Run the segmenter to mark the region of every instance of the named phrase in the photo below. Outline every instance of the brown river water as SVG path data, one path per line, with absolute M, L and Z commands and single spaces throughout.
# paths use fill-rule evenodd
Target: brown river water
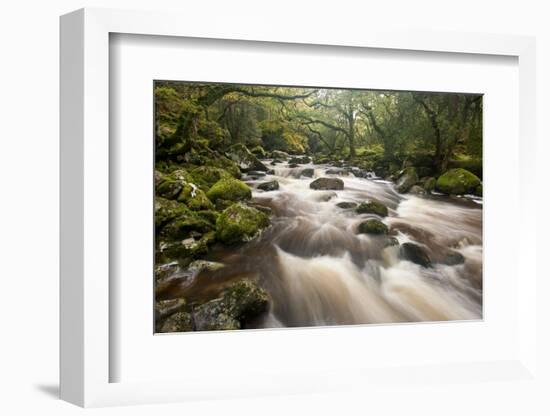
M 374 177 L 360 178 L 350 174 L 343 176 L 325 174 L 331 166 L 307 164 L 291 169 L 286 162 L 273 166 L 274 174 L 259 178 L 245 175 L 243 179 L 253 188 L 253 202 L 272 209 L 271 226 L 255 239 L 238 248 L 215 247 L 206 259 L 224 263 L 225 267 L 214 272 L 204 272 L 183 282 L 176 280 L 167 297 L 184 296 L 190 302 L 211 298 L 227 283 L 244 276 L 257 277 L 260 285 L 268 291 L 272 299 L 271 312 L 248 327 L 261 328 L 476 319 L 482 318 L 482 200 L 473 196 L 462 197 L 401 195 L 394 191 L 392 183 Z M 385 238 L 356 233 L 357 224 L 374 215 L 355 213 L 353 209 L 342 209 L 335 205 L 340 202 L 361 202 L 374 198 L 389 207 L 389 216 L 382 219 L 400 243 L 412 242 L 424 247 L 431 257 L 433 267 L 427 268 L 399 258 L 399 246 L 384 247 Z M 344 191 L 321 191 L 310 189 L 309 185 L 316 177 L 340 177 L 344 182 Z M 457 265 L 445 265 L 443 260 L 450 250 L 461 253 L 466 261 Z M 280 187 L 277 191 L 264 192 L 255 188 L 258 184 L 270 180 L 278 180 Z M 304 168 L 314 168 L 313 178 L 305 177 L 300 174 Z

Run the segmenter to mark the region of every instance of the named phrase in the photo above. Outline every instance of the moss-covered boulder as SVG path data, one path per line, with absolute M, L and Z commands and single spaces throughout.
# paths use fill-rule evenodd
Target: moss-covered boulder
M 157 196 L 155 199 L 155 225 L 158 229 L 163 226 L 172 220 L 180 216 L 187 214 L 189 210 L 186 205 L 173 200 L 171 200 Z
M 214 208 L 213 204 L 208 198 L 205 193 L 194 184 L 190 183 L 185 185 L 179 195 L 177 200 L 186 204 L 190 209 L 195 211 L 202 210 L 210 210 Z
M 433 177 L 425 177 L 420 181 L 422 186 L 427 193 L 431 193 L 435 188 L 436 183 L 436 179 Z
M 479 197 L 481 197 L 483 196 L 483 192 L 482 185 L 481 183 L 475 188 L 474 192 L 474 196 L 475 195 Z
M 195 184 L 201 189 L 206 192 L 210 189 L 210 187 L 220 180 L 223 179 L 230 179 L 234 177 L 227 171 L 221 168 L 214 167 L 210 166 L 201 166 L 191 170 L 190 174 L 192 175 Z
M 264 159 L 267 157 L 267 153 L 263 147 L 259 145 L 257 145 L 250 150 L 252 154 L 254 154 L 256 157 Z
M 219 200 L 236 202 L 250 199 L 252 195 L 251 190 L 244 182 L 234 178 L 223 178 L 214 184 L 206 194 L 208 198 L 218 206 Z
M 388 215 L 388 208 L 383 204 L 374 200 L 363 202 L 357 206 L 356 211 L 359 214 L 374 214 L 379 216 L 384 217 Z
M 200 331 L 211 330 L 226 330 L 239 329 L 245 327 L 247 322 L 257 318 L 268 311 L 270 301 L 267 292 L 260 287 L 254 282 L 247 279 L 243 279 L 223 291 L 220 297 L 212 300 L 196 307 L 194 311 L 194 315 L 195 329 Z
M 426 250 L 422 247 L 414 243 L 406 242 L 400 246 L 400 257 L 405 260 L 407 260 L 420 265 L 426 268 L 431 267 L 431 260 Z
M 388 229 L 386 225 L 380 221 L 375 219 L 369 219 L 359 224 L 357 231 L 360 234 L 365 234 L 384 235 L 388 233 Z
M 402 170 L 398 175 L 397 180 L 395 184 L 395 189 L 400 193 L 405 193 L 409 191 L 411 187 L 417 183 L 419 179 L 416 169 L 413 167 L 409 167 Z
M 209 247 L 215 240 L 215 231 L 210 231 L 203 234 L 199 233 L 189 232 L 186 238 L 180 239 L 165 239 L 161 236 L 159 239 L 158 249 L 156 252 L 156 263 L 171 261 L 177 261 L 183 264 L 187 264 L 196 258 L 204 255 L 208 253 Z
M 316 190 L 344 190 L 344 183 L 341 179 L 337 178 L 322 177 L 317 179 L 310 183 L 310 188 Z
M 229 158 L 239 165 L 240 169 L 245 172 L 251 170 L 255 170 L 267 172 L 269 170 L 255 155 L 250 152 L 246 146 L 241 143 L 238 143 L 233 145 L 228 149 L 226 153 Z
M 436 190 L 442 193 L 453 195 L 473 193 L 478 185 L 480 185 L 480 179 L 472 173 L 462 168 L 458 168 L 449 170 L 439 177 L 436 183 Z
M 261 230 L 269 225 L 269 218 L 265 213 L 241 203 L 236 203 L 225 209 L 219 217 L 216 223 L 216 235 L 219 240 L 226 244 L 235 244 L 245 242 L 254 238 Z

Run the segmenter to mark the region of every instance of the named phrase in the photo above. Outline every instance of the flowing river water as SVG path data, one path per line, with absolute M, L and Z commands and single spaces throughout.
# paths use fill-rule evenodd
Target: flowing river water
M 232 249 L 217 247 L 209 254 L 208 260 L 225 263 L 225 267 L 215 271 L 203 271 L 179 292 L 191 301 L 212 296 L 221 284 L 248 275 L 259 278 L 259 283 L 270 295 L 272 302 L 269 313 L 248 327 L 257 328 L 480 319 L 482 314 L 482 199 L 471 196 L 461 198 L 438 195 L 424 195 L 398 194 L 393 188 L 393 184 L 370 175 L 366 179 L 352 174 L 332 175 L 326 173 L 332 166 L 307 164 L 292 168 L 284 161 L 273 166 L 273 173 L 262 177 L 245 175 L 243 179 L 253 190 L 253 203 L 272 209 L 271 226 L 258 237 L 243 246 Z M 389 215 L 382 220 L 399 243 L 412 242 L 424 248 L 431 258 L 432 266 L 427 268 L 401 258 L 399 245 L 387 246 L 385 237 L 357 234 L 358 223 L 376 215 L 355 213 L 354 209 L 342 209 L 335 204 L 342 202 L 360 203 L 374 198 L 388 207 Z M 323 191 L 310 189 L 310 183 L 318 177 L 338 177 L 344 181 L 344 189 L 339 191 Z M 279 181 L 279 190 L 265 192 L 256 188 L 258 184 L 272 180 Z M 444 258 L 451 252 L 460 253 L 465 261 L 449 266 Z M 313 168 L 313 177 L 307 177 L 301 174 L 305 168 Z

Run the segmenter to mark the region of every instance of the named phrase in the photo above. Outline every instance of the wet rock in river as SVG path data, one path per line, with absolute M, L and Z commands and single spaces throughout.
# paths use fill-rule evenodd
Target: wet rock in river
M 385 247 L 399 246 L 399 242 L 398 239 L 392 236 L 388 236 L 385 241 L 384 246 Z
M 420 184 L 424 189 L 427 193 L 431 193 L 435 188 L 436 180 L 434 177 L 425 177 L 420 180 Z
M 400 250 L 400 257 L 405 260 L 407 260 L 427 268 L 431 267 L 431 260 L 426 250 L 422 247 L 418 245 L 413 243 L 408 242 L 401 245 Z
M 200 331 L 205 330 L 227 330 L 243 328 L 247 322 L 256 318 L 269 310 L 269 297 L 266 291 L 258 286 L 255 282 L 247 279 L 243 279 L 223 291 L 220 297 L 207 302 L 195 308 L 194 315 L 195 329 Z
M 310 183 L 310 188 L 316 190 L 344 190 L 344 183 L 341 179 L 337 178 L 333 178 L 321 177 Z
M 337 175 L 346 176 L 348 175 L 348 171 L 344 169 L 331 168 L 326 171 L 326 174 L 333 175 Z
M 312 178 L 314 174 L 314 169 L 312 168 L 306 168 L 302 170 L 300 174 L 303 176 L 307 177 Z
M 380 221 L 375 219 L 369 219 L 359 224 L 357 232 L 360 234 L 367 234 L 382 235 L 388 233 L 388 229 L 386 225 Z
M 408 167 L 399 173 L 397 181 L 395 185 L 396 190 L 401 193 L 405 193 L 409 191 L 412 186 L 418 182 L 418 176 L 415 167 Z
M 283 163 L 283 161 L 279 159 L 274 159 L 270 164 L 270 165 L 275 166 L 277 164 Z
M 266 176 L 266 172 L 258 171 L 249 171 L 248 170 L 247 175 L 251 176 L 262 177 Z
M 452 265 L 450 266 L 462 264 L 466 261 L 465 260 L 464 256 L 460 253 L 455 251 L 453 251 L 446 254 L 443 260 L 443 263 L 447 265 Z
M 357 214 L 365 214 L 363 213 L 373 214 L 377 215 L 381 217 L 384 217 L 388 215 L 388 208 L 383 204 L 374 200 L 369 201 L 361 203 L 356 209 Z
M 422 187 L 418 185 L 414 185 L 409 189 L 409 193 L 411 194 L 420 195 L 424 195 L 426 194 L 426 190 Z
M 274 180 L 272 181 L 270 181 L 262 183 L 258 185 L 258 189 L 265 191 L 274 191 L 279 189 L 279 185 L 278 181 Z
M 269 225 L 269 219 L 266 214 L 256 209 L 240 203 L 236 203 L 225 209 L 219 217 L 216 223 L 216 235 L 219 240 L 226 244 L 234 244 L 248 241 L 255 237 L 261 230 Z
M 356 207 L 357 207 L 357 203 L 353 202 L 344 201 L 336 204 L 337 207 L 344 209 L 352 209 Z
M 297 168 L 299 165 L 295 163 L 291 163 L 287 166 L 289 166 L 289 168 Z
M 289 154 L 283 151 L 277 150 L 273 150 L 271 153 L 271 157 L 275 159 L 283 160 L 287 160 L 289 158 Z M 279 163 L 281 163 L 280 161 Z
M 289 160 L 289 163 L 302 164 L 307 164 L 311 162 L 311 160 L 309 157 L 305 156 L 301 157 L 294 157 Z

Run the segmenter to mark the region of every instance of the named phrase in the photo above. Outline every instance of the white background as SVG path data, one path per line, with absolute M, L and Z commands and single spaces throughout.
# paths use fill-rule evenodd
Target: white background
M 190 19 L 207 18 L 213 13 L 232 19 L 272 19 L 281 23 L 281 31 L 287 25 L 325 25 L 328 32 L 338 30 L 339 25 L 366 25 L 387 24 L 448 30 L 538 35 L 538 132 L 540 137 L 550 137 L 546 119 L 550 113 L 550 105 L 542 99 L 550 95 L 550 33 L 544 3 L 524 0 L 520 2 L 465 0 L 458 2 L 426 1 L 363 1 L 267 2 L 202 2 L 120 0 L 83 2 L 54 0 L 49 2 L 31 1 L 4 2 L 0 15 L 1 45 L 0 136 L 2 143 L 0 158 L 2 201 L 0 218 L 2 299 L 0 303 L 3 335 L 0 345 L 0 408 L 3 414 L 23 414 L 33 412 L 49 414 L 74 414 L 83 410 L 57 400 L 58 332 L 58 15 L 85 6 L 180 10 L 188 15 Z M 465 384 L 431 386 L 431 389 L 388 387 L 385 394 L 352 396 L 343 392 L 321 395 L 200 403 L 93 410 L 101 414 L 149 414 L 154 411 L 183 414 L 283 414 L 411 414 L 413 409 L 420 414 L 472 415 L 476 414 L 525 415 L 548 414 L 548 403 L 543 410 L 544 392 L 531 389 L 529 385 L 498 383 L 481 387 Z M 541 188 L 538 204 L 532 208 L 539 211 L 539 249 L 543 260 L 543 239 L 549 229 L 543 217 L 547 178 L 543 176 L 542 166 L 550 152 L 547 142 L 540 140 L 539 173 L 533 177 Z M 548 366 L 549 336 L 548 331 L 538 334 L 543 340 L 540 356 L 541 366 Z M 548 282 L 542 282 L 538 289 L 539 293 L 550 293 Z M 546 312 L 544 325 L 548 329 L 548 306 L 541 303 L 541 312 Z

